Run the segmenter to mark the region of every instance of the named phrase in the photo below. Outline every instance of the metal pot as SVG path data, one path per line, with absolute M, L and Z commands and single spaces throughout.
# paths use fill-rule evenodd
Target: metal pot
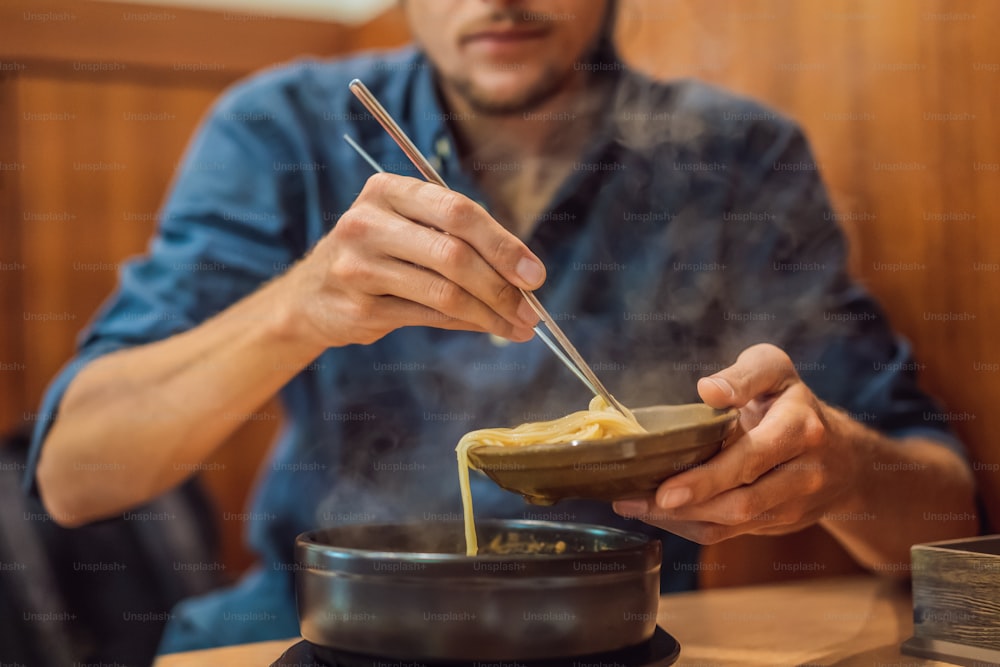
M 621 649 L 650 639 L 656 627 L 662 544 L 644 535 L 598 526 L 535 521 L 477 521 L 481 545 L 499 543 L 502 549 L 522 550 L 526 544 L 541 552 L 466 557 L 461 523 L 354 525 L 304 533 L 296 540 L 296 594 L 302 636 L 313 645 L 339 650 L 405 660 L 532 660 L 583 655 Z

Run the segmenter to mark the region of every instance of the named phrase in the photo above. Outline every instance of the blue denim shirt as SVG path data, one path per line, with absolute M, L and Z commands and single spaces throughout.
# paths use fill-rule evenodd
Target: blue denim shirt
M 537 293 L 615 395 L 630 406 L 697 401 L 696 378 L 727 366 L 747 345 L 768 340 L 789 350 L 803 378 L 820 397 L 889 435 L 929 435 L 960 450 L 932 402 L 917 387 L 909 348 L 893 336 L 879 307 L 845 275 L 845 245 L 804 137 L 794 124 L 768 109 L 696 82 L 655 83 L 615 66 L 607 120 L 526 240 L 548 268 L 548 281 Z M 372 170 L 341 139 L 348 132 L 390 172 L 420 176 L 348 90 L 349 80 L 363 79 L 453 188 L 485 203 L 459 159 L 427 60 L 408 49 L 332 62 L 302 62 L 264 72 L 234 87 L 218 101 L 194 139 L 161 213 L 159 228 L 147 255 L 126 263 L 117 289 L 81 337 L 78 355 L 53 382 L 43 402 L 27 480 L 33 486 L 34 464 L 65 389 L 82 365 L 111 351 L 162 339 L 190 329 L 283 272 L 329 231 L 360 191 Z M 160 649 L 164 652 L 297 635 L 291 569 L 294 537 L 302 531 L 344 522 L 458 519 L 461 509 L 453 449 L 461 435 L 472 429 L 553 418 L 584 407 L 590 397 L 539 341 L 501 346 L 483 334 L 406 327 L 370 345 L 327 350 L 280 391 L 287 418 L 248 512 L 248 540 L 260 558 L 259 567 L 234 587 L 183 603 L 175 610 Z M 659 535 L 664 545 L 663 590 L 683 590 L 696 586 L 699 548 L 692 543 L 613 514 L 606 503 L 567 502 L 548 508 L 532 507 L 477 475 L 472 482 L 477 516 L 531 517 L 610 524 Z M 573 122 L 572 117 L 525 114 L 530 122 Z

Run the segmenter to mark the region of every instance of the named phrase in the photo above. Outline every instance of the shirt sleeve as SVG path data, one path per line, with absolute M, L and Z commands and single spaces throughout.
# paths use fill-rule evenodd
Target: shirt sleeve
M 293 170 L 280 170 L 271 165 L 295 164 L 296 158 L 282 130 L 290 112 L 279 95 L 269 95 L 263 85 L 253 81 L 237 86 L 220 99 L 203 122 L 190 145 L 160 214 L 157 231 L 145 255 L 124 263 L 115 290 L 79 337 L 76 355 L 49 385 L 37 416 L 25 476 L 25 489 L 37 494 L 35 475 L 40 452 L 66 389 L 84 366 L 98 357 L 125 348 L 161 340 L 196 326 L 251 292 L 268 279 L 282 272 L 301 252 L 287 230 L 296 213 L 297 189 Z
M 772 342 L 789 352 L 801 377 L 821 400 L 844 409 L 856 420 L 892 437 L 920 436 L 930 438 L 965 456 L 964 448 L 950 430 L 946 416 L 932 398 L 918 387 L 917 371 L 922 369 L 907 341 L 894 333 L 881 307 L 863 287 L 849 277 L 847 269 L 847 243 L 833 213 L 814 158 L 802 132 L 793 124 L 772 114 L 768 122 L 756 124 L 749 133 L 732 203 L 723 221 L 728 283 L 723 308 L 732 339 L 739 339 L 743 347 L 758 342 Z

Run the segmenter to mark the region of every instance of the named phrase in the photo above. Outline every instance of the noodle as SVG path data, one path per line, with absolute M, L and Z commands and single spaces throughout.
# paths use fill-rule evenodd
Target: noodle
M 591 400 L 588 410 L 578 411 L 552 421 L 523 424 L 514 428 L 489 428 L 470 432 L 463 436 L 456 448 L 465 527 L 467 555 L 474 556 L 478 554 L 478 539 L 475 529 L 469 473 L 469 450 L 476 446 L 491 446 L 514 447 L 570 442 L 576 440 L 598 440 L 625 435 L 646 432 L 629 410 L 625 416 L 610 406 L 598 395 Z

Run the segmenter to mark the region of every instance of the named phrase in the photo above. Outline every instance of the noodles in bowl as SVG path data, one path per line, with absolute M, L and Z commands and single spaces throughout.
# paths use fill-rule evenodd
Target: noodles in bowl
M 647 432 L 629 411 L 623 414 L 609 405 L 598 395 L 590 401 L 589 409 L 576 412 L 552 421 L 523 424 L 513 428 L 489 428 L 470 432 L 461 439 L 456 448 L 466 536 L 467 555 L 474 556 L 478 554 L 478 540 L 475 529 L 469 474 L 469 449 L 480 446 L 521 447 L 544 444 L 566 443 L 581 440 L 589 441 L 643 433 Z

